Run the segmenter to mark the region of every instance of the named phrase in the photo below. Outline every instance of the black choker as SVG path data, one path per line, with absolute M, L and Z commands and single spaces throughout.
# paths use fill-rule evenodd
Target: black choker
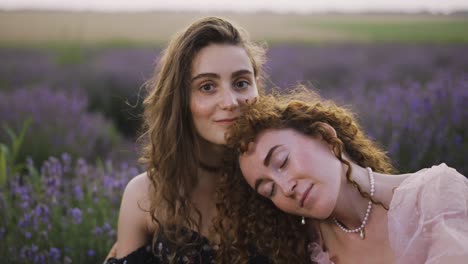
M 208 172 L 215 173 L 219 172 L 220 170 L 221 172 L 221 167 L 219 166 L 215 166 L 209 165 L 203 162 L 199 161 L 199 163 L 198 163 L 200 168 Z

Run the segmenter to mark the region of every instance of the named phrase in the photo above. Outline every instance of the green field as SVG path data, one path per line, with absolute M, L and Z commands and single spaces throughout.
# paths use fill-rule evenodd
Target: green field
M 196 18 L 211 15 L 219 15 L 230 19 L 241 25 L 248 30 L 255 40 L 264 40 L 271 44 L 280 43 L 305 43 L 309 44 L 338 43 L 445 43 L 468 43 L 468 16 L 428 15 L 398 15 L 394 14 L 380 15 L 373 14 L 363 15 L 350 14 L 344 15 L 333 14 L 329 15 L 322 14 L 306 15 L 259 13 L 254 14 L 167 12 L 127 13 L 66 12 L 32 11 L 20 11 L 10 12 L 2 11 L 0 15 L 0 46 L 60 45 L 67 44 L 90 45 L 164 45 L 170 36 L 187 25 Z

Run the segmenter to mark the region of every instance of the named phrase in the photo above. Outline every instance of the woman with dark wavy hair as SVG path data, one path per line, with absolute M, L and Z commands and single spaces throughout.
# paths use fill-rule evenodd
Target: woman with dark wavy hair
M 349 110 L 338 106 L 332 102 L 323 100 L 303 88 L 290 94 L 262 97 L 254 104 L 247 107 L 228 133 L 228 146 L 241 152 L 237 160 L 248 186 L 258 194 L 281 210 L 302 219 L 303 223 L 308 227 L 309 249 L 312 261 L 318 263 L 468 263 L 468 180 L 454 169 L 443 164 L 413 173 L 392 175 L 393 169 L 388 158 L 382 150 L 366 136 Z M 247 192 L 239 189 L 239 177 L 229 177 L 225 189 Z M 268 223 L 270 215 L 256 216 L 257 224 Z
M 148 83 L 149 93 L 144 102 L 144 149 L 141 159 L 147 167 L 146 173 L 137 176 L 128 183 L 122 199 L 118 224 L 118 240 L 107 263 L 286 263 L 290 261 L 297 263 L 306 262 L 307 258 L 305 239 L 298 238 L 302 227 L 290 223 L 291 217 L 286 214 L 276 214 L 274 218 L 280 227 L 289 227 L 296 236 L 271 232 L 265 234 L 248 232 L 251 218 L 240 218 L 243 212 L 232 212 L 227 198 L 220 190 L 229 176 L 223 162 L 225 151 L 225 132 L 240 115 L 241 105 L 259 95 L 262 83 L 262 67 L 264 60 L 265 50 L 249 40 L 245 32 L 225 19 L 208 17 L 196 21 L 170 41 L 158 65 L 153 79 Z M 281 239 L 284 244 L 270 243 L 274 239 Z M 271 207 L 269 212 L 277 211 Z

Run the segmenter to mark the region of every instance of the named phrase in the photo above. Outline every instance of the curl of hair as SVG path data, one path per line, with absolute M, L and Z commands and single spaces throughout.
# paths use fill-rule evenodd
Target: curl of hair
M 139 140 L 143 146 L 140 161 L 146 165 L 147 176 L 151 183 L 149 187 L 150 205 L 149 212 L 157 229 L 153 238 L 153 249 L 157 236 L 162 235 L 170 242 L 174 252 L 179 252 L 190 246 L 190 230 L 199 231 L 199 225 L 202 217 L 199 211 L 190 200 L 190 194 L 193 188 L 197 183 L 197 169 L 201 150 L 196 142 L 197 133 L 194 126 L 190 109 L 191 86 L 190 81 L 192 61 L 200 50 L 211 44 L 219 44 L 236 45 L 244 48 L 253 66 L 255 77 L 259 80 L 257 87 L 263 92 L 261 84 L 263 79 L 262 66 L 265 60 L 265 46 L 258 45 L 250 41 L 245 31 L 224 19 L 215 17 L 206 17 L 196 21 L 172 39 L 165 50 L 155 70 L 154 77 L 146 83 L 148 94 L 143 103 L 144 109 L 142 134 Z M 224 219 L 225 215 L 219 214 L 217 218 Z M 176 261 L 173 255 L 171 263 Z
M 240 175 L 240 169 L 237 163 L 238 152 L 227 150 L 224 161 L 226 172 L 221 178 L 221 182 L 217 194 L 218 200 L 217 209 L 225 218 L 217 222 L 217 226 L 226 233 L 224 237 L 228 238 L 219 251 L 219 263 L 247 263 L 248 255 L 252 256 L 257 254 L 269 257 L 271 263 L 310 263 L 307 251 L 307 243 L 306 238 L 303 234 L 307 231 L 305 226 L 300 224 L 300 218 L 280 211 L 268 200 L 261 197 L 252 190 Z
M 362 196 L 384 207 L 382 203 L 372 200 L 369 194 L 363 190 L 352 178 L 352 173 L 350 164 L 344 156 L 345 154 L 360 166 L 372 168 L 375 172 L 388 173 L 393 173 L 394 169 L 387 155 L 378 145 L 366 136 L 351 111 L 343 107 L 337 106 L 334 102 L 322 99 L 315 93 L 303 86 L 299 86 L 287 93 L 282 93 L 277 92 L 267 96 L 259 97 L 255 103 L 245 106 L 241 116 L 229 130 L 227 136 L 227 145 L 231 152 L 240 155 L 248 150 L 249 143 L 254 142 L 260 133 L 268 129 L 278 129 L 291 128 L 306 135 L 313 137 L 322 137 L 332 148 L 333 152 L 338 159 L 348 167 L 346 174 L 347 181 L 357 188 Z M 259 232 L 257 228 L 262 227 L 262 237 L 252 242 L 257 248 L 264 249 L 263 243 L 275 243 L 281 232 L 293 234 L 304 237 L 304 231 L 298 226 L 300 217 L 294 216 L 287 217 L 268 200 L 256 194 L 253 190 L 249 192 L 244 189 L 252 189 L 246 184 L 238 167 L 238 157 L 231 157 L 233 172 L 230 176 L 225 178 L 224 187 L 224 195 L 231 198 L 229 209 L 242 211 L 240 218 L 246 218 L 243 228 L 246 234 Z M 328 124 L 336 130 L 336 136 L 330 133 L 323 123 Z M 284 224 L 291 220 L 288 227 L 274 221 L 281 216 Z M 305 242 L 297 240 L 296 244 Z M 263 212 L 260 216 L 258 211 Z M 244 196 L 238 194 L 249 194 Z

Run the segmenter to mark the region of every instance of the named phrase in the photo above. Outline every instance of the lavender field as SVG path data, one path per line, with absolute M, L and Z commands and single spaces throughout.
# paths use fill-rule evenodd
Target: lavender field
M 71 47 L 62 49 L 6 48 L 0 49 L 0 234 L 0 260 L 10 263 L 95 263 L 102 260 L 115 239 L 118 208 L 123 189 L 130 178 L 143 170 L 136 165 L 137 149 L 135 143 L 141 110 L 142 84 L 150 77 L 161 50 L 149 48 L 85 48 Z M 464 175 L 468 175 L 468 109 L 468 45 L 390 44 L 336 44 L 327 46 L 290 44 L 276 44 L 269 49 L 266 71 L 270 75 L 267 88 L 277 87 L 284 89 L 301 82 L 316 90 L 325 98 L 334 100 L 354 110 L 368 134 L 386 149 L 400 172 L 409 172 L 443 162 L 455 168 Z

